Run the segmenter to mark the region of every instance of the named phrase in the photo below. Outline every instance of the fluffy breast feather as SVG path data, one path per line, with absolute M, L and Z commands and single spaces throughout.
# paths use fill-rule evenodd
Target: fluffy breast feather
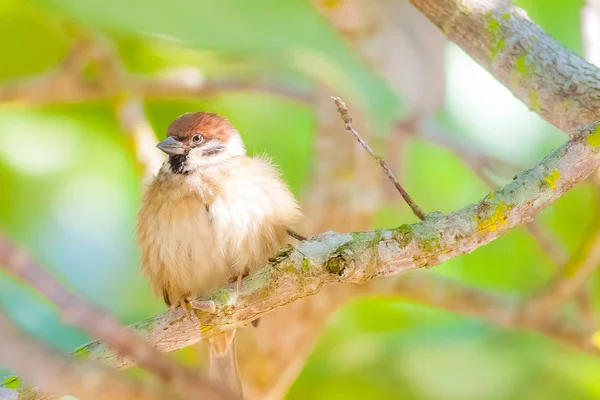
M 142 254 L 142 271 L 149 277 L 155 292 L 159 295 L 164 295 L 167 303 L 176 302 L 179 297 L 189 292 L 194 293 L 203 292 L 219 285 L 228 278 L 228 271 L 223 262 L 218 263 L 221 258 L 214 256 L 214 235 L 211 229 L 206 205 L 201 196 L 187 185 L 183 177 L 172 174 L 160 174 L 145 192 L 138 217 L 137 242 Z
M 156 293 L 173 302 L 188 292 L 199 295 L 226 284 L 228 280 L 247 271 L 251 271 L 266 264 L 269 256 L 288 241 L 286 229 L 294 226 L 301 215 L 297 202 L 269 160 L 262 158 L 236 157 L 226 163 L 204 168 L 189 175 L 170 174 L 164 168 L 145 191 L 138 217 L 137 242 L 142 254 L 142 270 L 149 278 Z
M 210 208 L 210 214 L 215 235 L 215 242 L 221 253 L 225 256 L 226 262 L 232 270 L 232 276 L 242 273 L 246 270 L 252 271 L 266 264 L 270 255 L 288 242 L 287 228 L 295 225 L 301 216 L 298 204 L 286 185 L 281 179 L 279 172 L 267 158 L 256 158 L 240 157 L 232 168 L 229 178 L 223 181 L 219 192 Z

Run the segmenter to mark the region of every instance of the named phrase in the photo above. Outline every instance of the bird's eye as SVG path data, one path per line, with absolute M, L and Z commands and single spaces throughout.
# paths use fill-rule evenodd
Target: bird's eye
M 197 134 L 192 137 L 193 144 L 194 143 L 201 143 L 204 139 L 202 135 L 198 134 Z

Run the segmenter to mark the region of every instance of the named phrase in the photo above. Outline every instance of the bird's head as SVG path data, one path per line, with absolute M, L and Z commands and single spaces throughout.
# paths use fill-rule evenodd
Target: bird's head
M 245 155 L 246 153 L 244 145 L 239 133 L 226 118 L 216 114 L 204 112 L 185 113 L 173 121 L 168 127 L 166 139 L 160 142 L 157 147 L 169 156 L 169 165 L 172 172 L 182 174 L 187 174 L 201 168 L 222 163 L 233 157 Z

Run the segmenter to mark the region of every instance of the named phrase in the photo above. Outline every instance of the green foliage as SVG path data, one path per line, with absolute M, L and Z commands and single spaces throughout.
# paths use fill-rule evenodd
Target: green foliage
M 375 122 L 383 126 L 397 116 L 399 111 L 397 98 L 386 85 L 366 68 L 333 31 L 331 27 L 315 12 L 306 0 L 291 0 L 283 2 L 275 0 L 262 0 L 247 2 L 237 0 L 209 1 L 184 0 L 162 1 L 133 0 L 125 2 L 118 0 L 34 0 L 35 3 L 57 11 L 86 24 L 103 28 L 129 36 L 133 35 L 160 36 L 194 48 L 265 61 L 272 65 L 308 73 L 328 82 L 338 91 L 367 109 Z

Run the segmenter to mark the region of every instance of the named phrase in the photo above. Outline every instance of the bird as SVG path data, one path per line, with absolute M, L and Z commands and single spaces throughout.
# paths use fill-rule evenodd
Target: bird
M 211 112 L 189 112 L 178 117 L 167 127 L 166 138 L 156 146 L 168 156 L 161 168 L 143 191 L 137 218 L 136 241 L 141 254 L 141 269 L 149 281 L 155 294 L 163 299 L 169 309 L 187 311 L 187 305 L 199 297 L 237 280 L 239 288 L 241 278 L 267 264 L 270 256 L 289 243 L 289 238 L 304 239 L 292 229 L 303 218 L 300 206 L 274 163 L 266 155 L 248 156 L 240 132 L 224 117 Z M 237 398 L 243 398 L 235 351 L 235 330 L 228 330 L 208 339 L 209 345 L 208 375 Z

